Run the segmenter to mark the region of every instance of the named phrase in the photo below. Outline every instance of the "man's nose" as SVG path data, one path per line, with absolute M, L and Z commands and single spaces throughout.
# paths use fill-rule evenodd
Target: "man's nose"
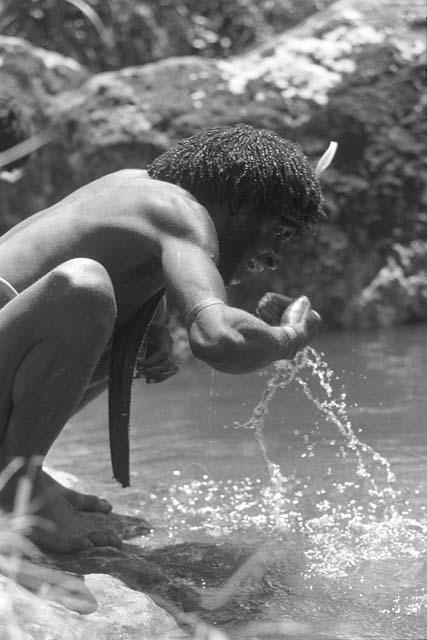
M 279 256 L 274 252 L 268 251 L 270 252 L 264 252 L 257 255 L 257 260 L 266 268 L 272 270 L 276 270 L 279 265 Z

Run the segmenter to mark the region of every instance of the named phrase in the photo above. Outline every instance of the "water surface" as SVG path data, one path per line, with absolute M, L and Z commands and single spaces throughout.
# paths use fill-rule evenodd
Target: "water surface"
M 262 585 L 242 580 L 239 593 L 206 593 L 207 608 L 220 609 L 221 598 L 235 597 L 235 619 L 224 622 L 224 628 L 244 630 L 254 598 L 259 600 L 254 616 L 262 637 L 417 640 L 427 637 L 427 386 L 427 333 L 425 326 L 374 332 L 321 335 L 316 344 L 338 377 L 331 380 L 336 400 L 345 401 L 354 433 L 389 462 L 396 480 L 390 484 L 384 464 L 369 450 L 362 455 L 366 475 L 358 473 L 358 459 L 335 425 L 325 420 L 297 383 L 278 390 L 265 421 L 264 436 L 269 458 L 278 465 L 284 478 L 280 492 L 272 490 L 268 472 L 252 431 L 233 426 L 250 418 L 272 370 L 244 376 L 214 374 L 200 362 L 185 366 L 178 376 L 158 386 L 135 380 L 131 435 L 131 488 L 123 490 L 111 480 L 105 396 L 83 411 L 66 428 L 49 456 L 49 464 L 78 476 L 86 487 L 112 500 L 118 512 L 144 516 L 156 526 L 152 538 L 136 542 L 158 546 L 184 541 L 210 541 L 240 545 L 252 544 L 263 552 L 263 562 L 271 564 Z M 308 373 L 304 378 L 317 397 L 323 391 Z

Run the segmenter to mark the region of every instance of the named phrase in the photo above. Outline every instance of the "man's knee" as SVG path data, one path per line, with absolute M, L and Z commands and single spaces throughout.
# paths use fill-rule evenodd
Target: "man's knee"
M 70 325 L 75 325 L 79 320 L 83 322 L 88 333 L 112 333 L 116 317 L 116 304 L 113 286 L 108 273 L 104 267 L 95 260 L 83 258 L 68 260 L 60 265 L 51 272 L 52 289 L 56 298 L 61 304 L 60 312 L 62 313 L 64 322 L 69 321 Z

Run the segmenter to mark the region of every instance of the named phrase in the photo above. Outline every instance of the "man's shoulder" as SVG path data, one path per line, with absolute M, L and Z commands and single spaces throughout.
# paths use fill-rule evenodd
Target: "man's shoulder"
M 156 226 L 167 235 L 193 237 L 205 236 L 207 241 L 211 235 L 212 240 L 216 240 L 215 228 L 207 210 L 194 196 L 180 186 L 152 178 L 146 174 L 129 179 L 128 186 L 133 193 L 135 201 Z
M 99 187 L 105 187 L 105 193 L 109 193 L 110 204 L 114 202 L 125 218 L 132 220 L 132 225 L 136 224 L 142 233 L 156 237 L 157 241 L 161 244 L 172 238 L 179 238 L 204 248 L 211 254 L 217 253 L 217 237 L 215 228 L 207 209 L 191 194 L 180 186 L 149 177 L 146 171 L 135 169 L 125 169 L 103 177 L 109 183 L 104 183 Z

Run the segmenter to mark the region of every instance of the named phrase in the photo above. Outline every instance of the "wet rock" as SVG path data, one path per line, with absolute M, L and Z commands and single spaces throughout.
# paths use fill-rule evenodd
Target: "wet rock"
M 124 583 L 129 590 L 146 594 L 157 604 L 167 611 L 186 629 L 194 630 L 199 620 L 215 624 L 225 624 L 238 621 L 245 622 L 267 612 L 270 598 L 281 592 L 285 598 L 297 593 L 304 564 L 301 556 L 292 545 L 272 541 L 259 547 L 245 544 L 235 545 L 204 543 L 185 543 L 158 548 L 142 547 L 136 544 L 125 544 L 122 549 L 104 548 L 92 549 L 79 553 L 66 555 L 62 554 L 50 555 L 46 561 L 52 566 L 76 575 L 107 574 Z M 85 577 L 85 584 L 98 601 L 98 598 Z
M 361 327 L 380 326 L 387 326 L 416 321 L 427 321 L 427 242 L 415 241 L 406 246 L 396 244 L 392 247 L 393 251 L 392 255 L 388 257 L 386 264 L 372 281 L 360 294 L 354 301 L 351 308 L 349 322 Z

